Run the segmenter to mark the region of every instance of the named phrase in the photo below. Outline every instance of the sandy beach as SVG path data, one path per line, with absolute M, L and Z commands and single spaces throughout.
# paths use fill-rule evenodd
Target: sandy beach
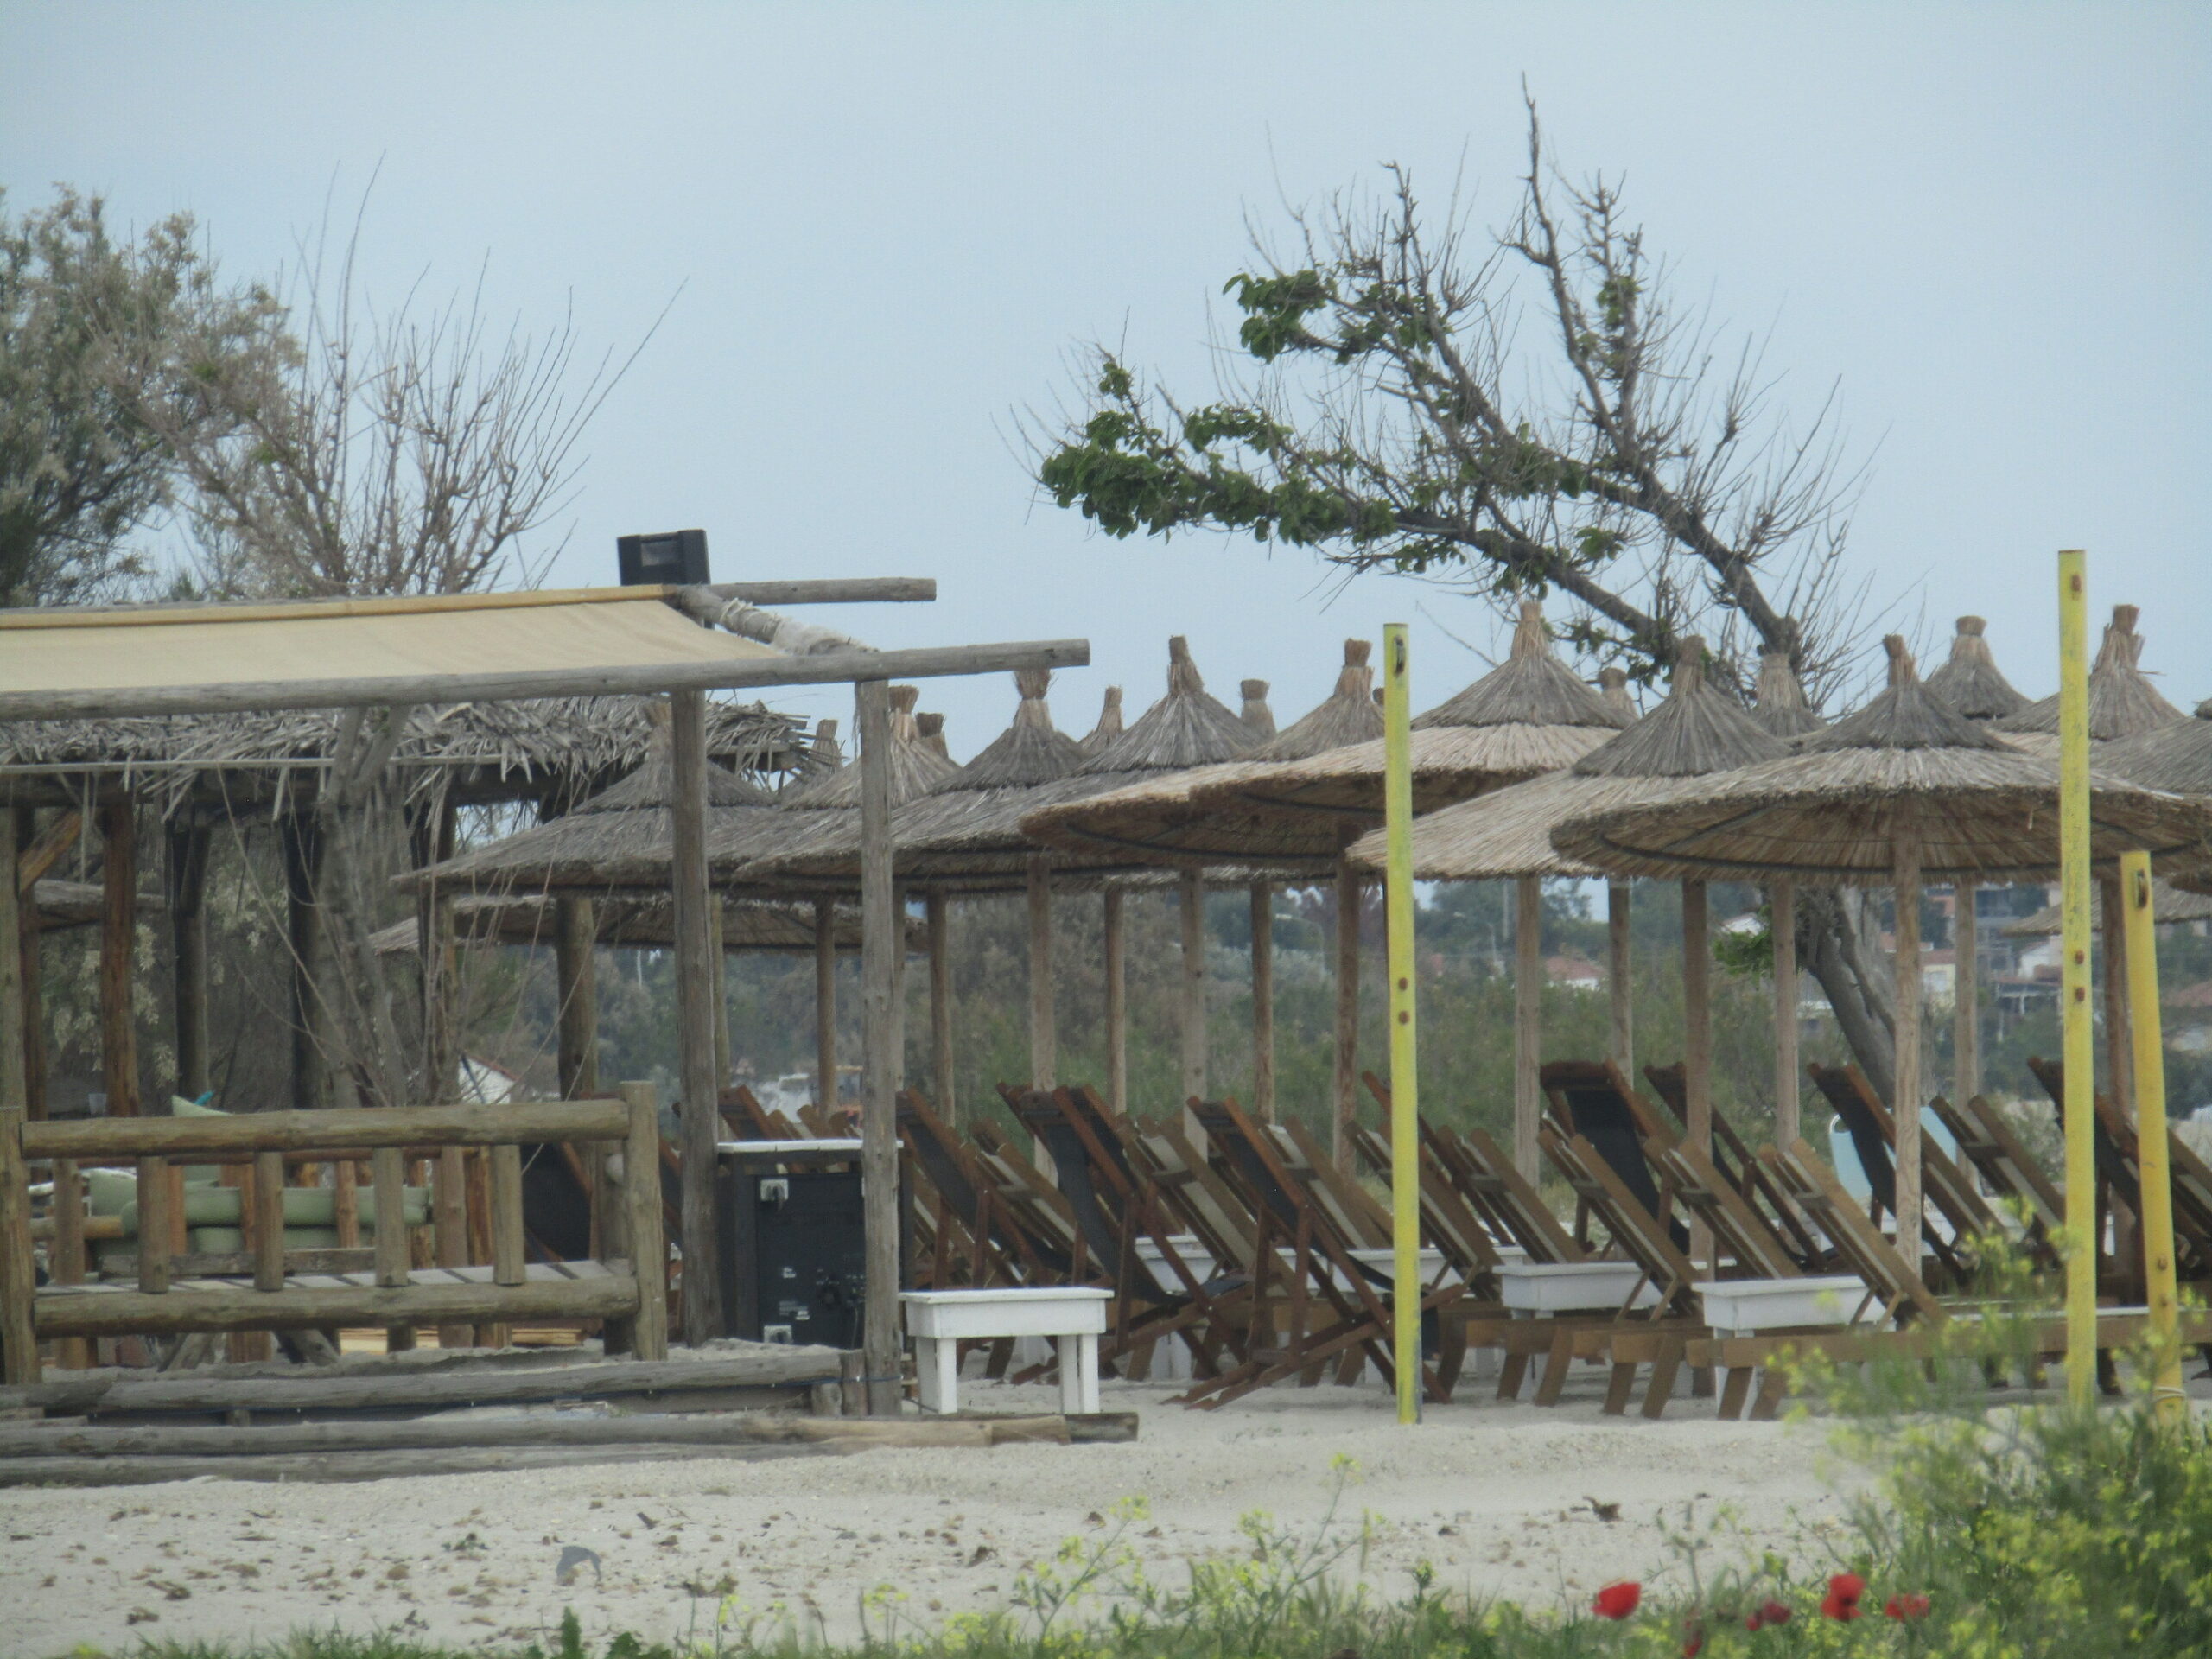
M 1108 1382 L 1104 1407 L 1141 1414 L 1135 1444 L 869 1452 L 754 1463 L 716 1460 L 310 1486 L 201 1480 L 146 1487 L 0 1491 L 0 1603 L 11 1610 L 4 1653 L 47 1659 L 82 1644 L 114 1652 L 142 1637 L 264 1640 L 308 1624 L 391 1628 L 461 1645 L 504 1645 L 543 1637 L 574 1606 L 588 1637 L 705 1635 L 715 1620 L 786 1618 L 837 1638 L 856 1635 L 862 1615 L 931 1624 L 963 1610 L 1005 1606 L 1021 1570 L 1073 1536 L 1105 1537 L 1122 1499 L 1146 1498 L 1150 1515 L 1122 1532 L 1154 1578 L 1178 1583 L 1182 1560 L 1251 1550 L 1238 1522 L 1255 1510 L 1305 1538 L 1319 1528 L 1348 1458 L 1336 1528 L 1350 1541 L 1368 1516 L 1365 1580 L 1382 1595 L 1403 1594 L 1424 1562 L 1442 1587 L 1541 1604 L 1582 1598 L 1608 1579 L 1655 1576 L 1671 1559 L 1656 1522 L 1729 1507 L 1742 1526 L 1741 1544 L 1818 1561 L 1861 1475 L 1831 1453 L 1827 1425 L 1717 1421 L 1710 1402 L 1679 1398 L 1662 1421 L 1602 1417 L 1592 1368 L 1555 1410 L 1496 1402 L 1475 1380 L 1415 1430 L 1400 1429 L 1379 1387 L 1271 1389 L 1209 1414 L 1168 1403 L 1172 1388 Z M 1052 1410 L 1056 1390 L 968 1382 L 962 1403 L 975 1411 Z

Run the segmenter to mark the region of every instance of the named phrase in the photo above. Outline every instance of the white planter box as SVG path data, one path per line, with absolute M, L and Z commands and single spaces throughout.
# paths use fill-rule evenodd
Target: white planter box
M 1643 1274 L 1634 1263 L 1609 1262 L 1551 1264 L 1522 1262 L 1502 1262 L 1497 1272 L 1503 1304 L 1516 1313 L 1543 1313 L 1606 1311 L 1623 1307 Z M 1637 1293 L 1636 1307 L 1656 1306 L 1659 1299 L 1654 1287 L 1647 1283 Z
M 1866 1285 L 1854 1274 L 1838 1274 L 1787 1279 L 1733 1281 L 1696 1284 L 1707 1322 L 1718 1332 L 1739 1334 L 1791 1326 L 1844 1323 L 1851 1319 L 1866 1296 Z
M 1098 1336 L 1105 1331 L 1109 1290 L 1094 1287 L 1008 1287 L 1005 1288 L 904 1293 L 901 1296 L 908 1332 L 915 1340 L 918 1397 L 925 1410 L 947 1414 L 957 1410 L 957 1344 L 962 1339 L 1033 1337 L 1053 1338 L 1058 1344 L 1063 1413 L 1071 1414 L 1099 1411 Z

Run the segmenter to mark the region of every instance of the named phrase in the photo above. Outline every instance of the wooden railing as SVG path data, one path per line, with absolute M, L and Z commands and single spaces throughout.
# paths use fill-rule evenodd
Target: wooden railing
M 20 1112 L 0 1112 L 0 1351 L 8 1383 L 40 1380 L 39 1341 L 94 1336 L 572 1319 L 607 1320 L 610 1348 L 658 1360 L 666 1355 L 665 1247 L 659 1205 L 658 1107 L 650 1084 L 623 1084 L 620 1097 L 519 1105 L 478 1105 L 27 1122 Z M 376 1213 L 373 1283 L 287 1284 L 283 1198 L 286 1163 L 353 1160 L 367 1153 Z M 404 1218 L 406 1160 L 483 1147 L 489 1165 L 491 1269 L 486 1280 L 458 1281 L 451 1272 L 413 1276 Z M 29 1166 L 51 1162 L 54 1192 L 50 1231 L 54 1259 L 81 1261 L 86 1217 L 80 1171 L 87 1167 L 135 1167 L 137 1176 L 139 1247 L 136 1289 L 61 1285 L 35 1290 Z M 532 1276 L 526 1268 L 520 1147 L 544 1143 L 598 1143 L 603 1154 L 588 1159 L 607 1272 L 587 1276 Z M 252 1281 L 171 1287 L 178 1189 L 169 1179 L 171 1163 L 245 1165 L 239 1185 Z M 433 1208 L 458 1198 L 438 1189 L 460 1175 L 461 1158 L 436 1156 Z M 620 1180 L 610 1175 L 605 1151 L 622 1154 Z

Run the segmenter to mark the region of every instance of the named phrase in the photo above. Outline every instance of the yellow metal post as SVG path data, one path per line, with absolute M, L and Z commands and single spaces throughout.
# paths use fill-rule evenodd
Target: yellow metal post
M 2067 1379 L 2069 1401 L 2083 1408 L 2094 1402 L 2095 1385 L 2095 1266 L 2098 1249 L 2093 1130 L 2094 1065 L 2090 982 L 2090 859 L 2088 732 L 2086 557 L 2081 550 L 2059 553 L 2060 657 L 2060 856 L 2063 927 L 2062 1002 L 2064 1074 L 2065 1221 L 2074 1248 L 2067 1268 Z
M 1407 631 L 1402 623 L 1384 627 L 1386 877 L 1390 1055 L 1395 1352 L 1399 1421 L 1417 1423 L 1421 1411 L 1418 1094 L 1414 988 L 1414 959 L 1413 872 L 1410 833 L 1412 814 Z
M 2152 1398 L 2159 1417 L 2177 1421 L 2187 1416 L 2177 1329 L 2177 1304 L 2165 1094 L 2149 855 L 2138 850 L 2122 855 L 2120 888 L 2126 908 L 2127 984 L 2132 1011 L 2139 1170 L 2142 1200 L 2141 1223 L 2151 1332 L 2155 1355 Z

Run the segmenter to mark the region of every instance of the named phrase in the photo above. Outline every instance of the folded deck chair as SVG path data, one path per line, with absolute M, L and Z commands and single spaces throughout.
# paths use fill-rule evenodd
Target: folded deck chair
M 1671 1140 L 1656 1109 L 1633 1090 L 1612 1062 L 1557 1061 L 1542 1065 L 1539 1077 L 1560 1135 L 1587 1141 L 1624 1188 L 1654 1217 L 1665 1224 L 1678 1250 L 1688 1248 L 1688 1228 L 1672 1217 L 1647 1160 L 1644 1144 Z
M 1896 1136 L 1891 1116 L 1856 1065 L 1831 1068 L 1813 1062 L 1806 1070 L 1823 1096 L 1843 1122 L 1868 1179 L 1870 1191 L 1880 1210 L 1896 1215 L 1894 1150 Z M 1924 1134 L 1920 1141 L 1923 1198 L 1952 1230 L 1947 1238 L 1923 1216 L 1923 1242 L 1953 1282 L 1962 1282 L 1967 1275 L 1966 1247 L 1973 1238 L 2002 1231 L 2000 1223 L 1942 1147 Z
M 1225 1404 L 1258 1388 L 1306 1372 L 1352 1351 L 1363 1351 L 1393 1386 L 1395 1373 L 1389 1285 L 1352 1254 L 1358 1248 L 1341 1230 L 1335 1217 L 1286 1166 L 1274 1136 L 1253 1123 L 1232 1098 L 1212 1102 L 1190 1101 L 1188 1109 L 1221 1155 L 1227 1181 L 1242 1193 L 1258 1222 L 1262 1242 L 1253 1265 L 1261 1274 L 1274 1268 L 1276 1239 L 1290 1245 L 1293 1259 L 1288 1273 L 1289 1329 L 1287 1347 L 1281 1353 L 1259 1352 L 1221 1376 L 1196 1384 L 1180 1399 L 1206 1409 Z M 1414 1290 L 1423 1313 L 1459 1298 L 1464 1287 L 1455 1284 Z M 1446 1395 L 1433 1366 L 1422 1364 L 1422 1380 L 1429 1398 L 1441 1402 Z M 1318 1303 L 1327 1312 L 1309 1321 L 1309 1306 Z
M 1716 1173 L 1761 1215 L 1770 1229 L 1788 1240 L 1798 1265 L 1808 1271 L 1825 1271 L 1826 1262 L 1823 1249 L 1773 1186 L 1770 1177 L 1732 1124 L 1716 1109 L 1711 1115 L 1713 1144 L 1710 1160 Z M 1646 1065 L 1643 1072 L 1680 1131 L 1688 1132 L 1688 1120 L 1685 1065 L 1679 1062 L 1669 1066 Z
M 1456 1194 L 1482 1223 L 1495 1243 L 1517 1245 L 1531 1262 L 1546 1264 L 1583 1260 L 1586 1251 L 1559 1222 L 1538 1193 L 1487 1134 L 1477 1128 L 1452 1133 L 1423 1118 L 1418 1127 L 1424 1151 L 1446 1174 Z M 1391 1107 L 1390 1090 L 1370 1071 L 1362 1078 L 1382 1107 L 1387 1122 Z
M 2017 1207 L 2025 1221 L 2024 1245 L 2032 1256 L 2056 1264 L 2055 1236 L 2063 1224 L 2063 1198 L 1995 1105 L 1981 1096 L 1974 1096 L 1961 1109 L 1939 1094 L 1930 1099 L 1929 1108 L 1952 1136 L 1961 1155 L 1995 1198 Z
M 2212 1174 L 2170 1125 L 2168 1152 L 2177 1272 L 2184 1280 L 2212 1275 Z M 2100 1185 L 2139 1224 L 2142 1212 L 2140 1155 L 2135 1125 L 2101 1091 L 2094 1092 L 2092 1119 L 2096 1173 Z M 2063 1130 L 2066 1079 L 2063 1064 L 2031 1056 L 2027 1065 L 2050 1098 Z M 2140 1260 L 2110 1262 L 2110 1275 L 2122 1294 L 2142 1287 Z M 2098 1225 L 2101 1257 L 2104 1229 Z
M 1071 1263 L 1026 1226 L 1007 1201 L 1002 1180 L 985 1176 L 970 1152 L 913 1090 L 903 1090 L 897 1098 L 897 1127 L 912 1177 L 918 1203 L 930 1203 L 936 1218 L 937 1258 L 931 1264 L 929 1288 L 986 1287 L 995 1283 L 1041 1284 L 1061 1282 Z

